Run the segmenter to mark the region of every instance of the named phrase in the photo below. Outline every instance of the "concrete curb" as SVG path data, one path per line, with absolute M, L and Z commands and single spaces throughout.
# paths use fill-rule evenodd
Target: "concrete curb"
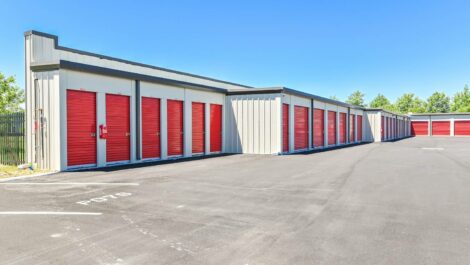
M 40 173 L 36 174 L 28 175 L 19 176 L 6 178 L 0 179 L 0 182 L 8 182 L 8 181 L 24 179 L 36 177 L 50 175 L 57 173 L 57 172 L 53 171 L 55 172 Z

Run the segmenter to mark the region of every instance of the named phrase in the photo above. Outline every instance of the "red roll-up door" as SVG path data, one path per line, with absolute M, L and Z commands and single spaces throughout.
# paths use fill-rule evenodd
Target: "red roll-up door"
M 346 143 L 346 134 L 347 136 L 346 128 L 346 124 L 347 114 L 345 113 L 340 113 L 340 121 L 339 119 L 340 133 L 339 142 L 342 144 Z
M 432 121 L 432 135 L 435 136 L 449 136 L 450 134 L 450 121 Z
M 392 134 L 391 125 L 391 120 L 388 116 L 387 118 L 387 139 L 391 139 L 390 138 Z
M 336 143 L 336 112 L 332 111 L 328 111 L 328 145 L 335 145 Z
M 324 124 L 324 110 L 320 109 L 314 109 L 313 128 L 313 143 L 314 147 L 323 147 L 325 139 L 324 138 L 324 129 L 325 131 Z
M 129 96 L 106 94 L 106 123 L 108 131 L 108 136 L 106 140 L 106 162 L 126 161 L 130 161 L 130 100 Z
M 73 90 L 67 90 L 67 162 L 68 166 L 88 165 L 96 164 L 97 157 L 96 136 L 97 129 L 96 126 L 96 94 L 92 92 L 79 91 Z
M 201 103 L 193 102 L 192 105 L 192 153 L 197 154 L 204 153 L 205 147 L 205 104 Z
M 454 135 L 459 136 L 470 136 L 470 120 L 465 120 L 467 121 L 454 121 Z
M 167 125 L 168 145 L 167 143 L 168 149 L 168 156 L 179 156 L 183 155 L 184 142 L 183 137 L 183 118 L 184 114 L 183 109 L 183 101 L 173 100 L 167 100 Z
M 411 135 L 414 136 L 427 136 L 428 134 L 428 122 L 426 121 L 411 121 Z
M 211 104 L 210 107 L 210 141 L 210 151 L 213 152 L 221 152 L 222 150 L 222 105 L 215 104 Z
M 381 116 L 381 140 L 384 140 L 385 134 L 385 130 L 384 126 L 385 124 L 384 120 L 384 116 Z
M 306 107 L 299 106 L 295 106 L 294 111 L 295 122 L 294 127 L 294 132 L 295 136 L 294 145 L 295 150 L 307 149 L 308 147 L 308 108 Z
M 283 117 L 282 130 L 283 137 L 282 135 L 283 145 L 283 149 L 282 147 L 283 152 L 288 152 L 289 150 L 289 105 L 287 104 L 283 104 L 283 108 L 282 113 Z
M 160 99 L 147 97 L 142 97 L 141 101 L 142 117 L 142 156 L 144 159 L 153 158 L 159 158 L 161 155 L 160 120 Z
M 349 130 L 350 128 L 349 135 L 349 142 L 353 142 L 357 141 L 355 139 L 355 116 L 354 114 L 350 114 L 349 125 Z
M 362 121 L 362 115 L 357 115 L 357 141 L 361 142 L 362 140 L 362 126 L 363 128 Z

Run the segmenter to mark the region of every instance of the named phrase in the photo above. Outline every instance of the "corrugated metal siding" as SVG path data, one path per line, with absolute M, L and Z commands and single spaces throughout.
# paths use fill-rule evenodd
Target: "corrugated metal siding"
M 222 150 L 222 105 L 216 104 L 211 104 L 210 107 L 210 151 L 213 152 L 221 152 Z
M 36 163 L 38 168 L 43 169 L 61 170 L 61 140 L 64 136 L 64 145 L 67 135 L 66 126 L 61 123 L 61 117 L 66 123 L 66 109 L 61 112 L 61 104 L 65 105 L 66 97 L 66 93 L 61 94 L 59 87 L 59 71 L 32 73 L 28 71 L 27 78 L 31 84 L 28 85 L 29 89 L 26 94 L 26 105 L 27 109 L 26 114 L 26 142 L 27 146 L 26 153 L 29 162 Z M 41 125 L 35 129 L 35 123 L 41 122 Z M 67 153 L 65 149 L 65 158 Z
M 157 158 L 161 156 L 161 136 L 160 128 L 161 124 L 160 109 L 160 99 L 147 97 L 142 97 L 141 103 L 142 127 L 142 156 L 144 159 L 153 158 Z
M 197 154 L 204 153 L 205 143 L 205 124 L 204 126 L 205 118 L 205 104 L 197 102 L 192 102 L 192 153 Z M 212 138 L 212 131 L 211 136 Z
M 130 98 L 127 96 L 110 94 L 106 94 L 106 123 L 108 131 L 108 136 L 106 140 L 106 162 L 126 161 L 130 160 Z
M 96 93 L 83 91 L 71 90 L 67 90 L 67 162 L 68 166 L 87 165 L 97 164 L 97 143 L 96 108 Z
M 306 107 L 299 106 L 295 106 L 295 122 L 294 126 L 295 142 L 294 146 L 295 150 L 300 150 L 309 148 L 308 147 L 308 137 L 309 133 L 308 118 L 308 108 Z
M 230 153 L 274 154 L 280 153 L 282 149 L 282 141 L 281 137 L 282 123 L 281 103 L 280 94 L 253 95 L 226 96 L 226 151 Z

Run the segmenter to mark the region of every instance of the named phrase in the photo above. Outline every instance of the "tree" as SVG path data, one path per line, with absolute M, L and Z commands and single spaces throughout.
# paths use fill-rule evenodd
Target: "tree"
M 364 94 L 358 90 L 357 90 L 350 95 L 346 101 L 348 103 L 352 105 L 360 106 L 361 107 L 365 107 L 364 96 L 366 95 Z
M 464 90 L 460 92 L 458 92 L 454 95 L 452 104 L 451 109 L 452 111 L 457 112 L 470 112 L 470 90 L 468 86 L 469 85 L 465 85 Z
M 384 108 L 391 105 L 390 101 L 383 95 L 382 94 L 378 94 L 370 103 L 369 106 L 372 108 Z
M 333 100 L 339 101 L 339 99 L 335 96 L 337 95 L 330 96 L 330 99 Z
M 0 71 L 0 114 L 10 113 L 15 112 L 22 111 L 20 106 L 24 101 L 24 91 L 22 90 L 15 84 L 17 82 L 13 76 L 5 77 Z
M 415 113 L 421 113 L 425 112 L 426 108 L 426 105 L 424 101 L 420 99 L 412 93 L 406 93 L 397 99 L 395 105 L 397 112 L 406 114 L 410 112 Z
M 433 113 L 446 113 L 450 111 L 450 98 L 443 92 L 434 92 L 427 100 L 426 112 Z

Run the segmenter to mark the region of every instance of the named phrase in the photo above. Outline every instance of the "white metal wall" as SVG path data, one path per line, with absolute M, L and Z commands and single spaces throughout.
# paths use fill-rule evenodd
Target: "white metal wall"
M 103 67 L 142 74 L 172 79 L 182 81 L 228 89 L 246 89 L 246 87 L 216 81 L 183 74 L 140 66 L 122 62 L 102 58 L 95 56 L 81 54 L 65 50 L 59 50 L 54 48 L 54 39 L 36 35 L 31 35 L 33 40 L 32 47 L 32 55 L 30 59 L 32 63 L 45 62 L 51 62 L 61 60 L 66 60 L 74 62 L 88 64 L 96 66 Z
M 256 94 L 254 95 L 235 95 L 226 97 L 225 126 L 225 151 L 229 153 L 273 154 L 277 154 L 281 152 L 282 148 L 281 137 L 282 128 L 281 115 L 281 94 Z
M 31 77 L 32 89 L 26 93 L 26 102 L 27 106 L 26 121 L 26 146 L 27 160 L 35 162 L 40 169 L 60 169 L 61 141 L 60 133 L 61 123 L 59 79 L 59 75 L 58 71 L 49 71 L 47 72 L 30 73 Z

